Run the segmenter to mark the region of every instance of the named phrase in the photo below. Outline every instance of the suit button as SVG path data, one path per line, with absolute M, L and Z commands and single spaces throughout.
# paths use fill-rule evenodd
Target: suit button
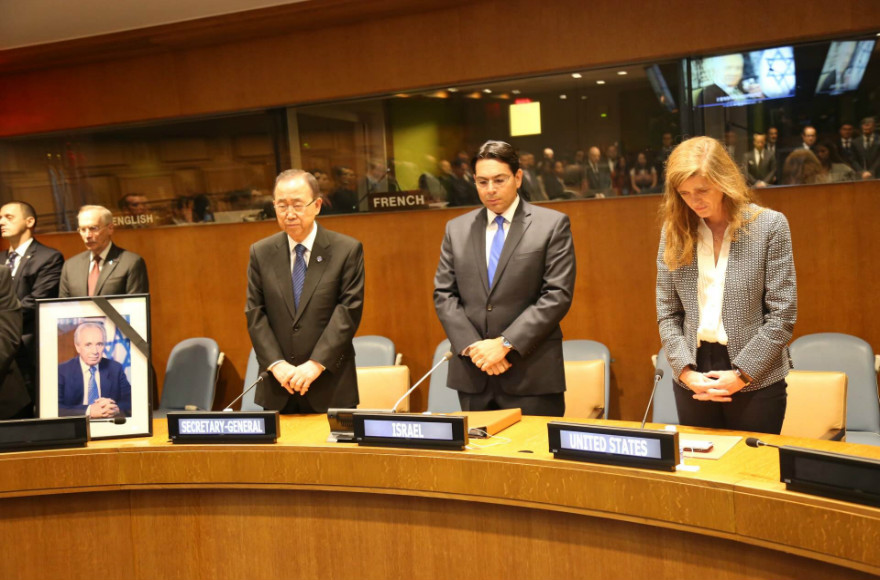
M 493 310 L 493 307 L 490 303 L 487 307 L 488 312 Z
M 293 329 L 295 331 L 293 332 L 298 332 L 300 330 L 300 326 L 299 325 L 295 325 Z

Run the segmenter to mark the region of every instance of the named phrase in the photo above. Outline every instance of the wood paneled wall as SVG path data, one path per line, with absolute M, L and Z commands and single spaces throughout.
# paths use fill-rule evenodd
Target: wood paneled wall
M 611 418 L 640 419 L 651 388 L 651 355 L 659 350 L 654 299 L 659 222 L 656 216 L 660 197 L 650 196 L 549 204 L 571 216 L 578 271 L 573 307 L 561 325 L 566 339 L 588 338 L 606 343 L 613 355 L 610 412 Z M 221 374 L 217 405 L 230 401 L 240 392 L 250 346 L 244 313 L 249 244 L 278 231 L 275 222 L 242 224 L 168 227 L 145 230 L 118 230 L 114 239 L 119 245 L 145 256 L 152 288 L 152 324 L 154 361 L 161 383 L 170 350 L 180 340 L 195 336 L 213 336 L 228 357 Z M 786 213 L 791 224 L 799 290 L 799 315 L 794 336 L 830 330 L 857 335 L 880 349 L 880 304 L 875 297 L 880 284 L 876 256 L 880 255 L 880 183 L 866 182 L 828 186 L 778 188 L 761 193 L 763 204 Z M 356 237 L 364 243 L 367 279 L 364 317 L 358 335 L 377 334 L 392 338 L 415 380 L 429 369 L 434 348 L 445 337 L 432 307 L 433 278 L 446 221 L 465 210 L 437 210 L 319 218 L 324 226 Z M 83 249 L 77 234 L 42 235 L 42 241 L 58 248 L 68 257 Z M 425 389 L 414 398 L 413 409 L 422 409 L 428 397 Z
M 571 69 L 647 61 L 715 51 L 813 39 L 880 29 L 880 15 L 874 0 L 853 0 L 847 3 L 749 0 L 727 0 L 704 5 L 685 0 L 658 2 L 603 0 L 555 0 L 551 3 L 534 0 L 479 0 L 464 5 L 456 0 L 448 4 L 375 0 L 369 3 L 334 0 L 319 0 L 270 9 L 263 19 L 240 14 L 155 28 L 40 47 L 0 52 L 0 135 L 11 135 L 328 100 Z

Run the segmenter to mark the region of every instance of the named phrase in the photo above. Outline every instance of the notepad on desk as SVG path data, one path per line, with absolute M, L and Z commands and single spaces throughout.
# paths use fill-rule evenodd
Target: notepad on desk
M 487 438 L 498 433 L 520 421 L 523 415 L 520 408 L 489 411 L 474 411 L 451 413 L 454 415 L 465 415 L 468 419 L 468 436 L 474 438 Z

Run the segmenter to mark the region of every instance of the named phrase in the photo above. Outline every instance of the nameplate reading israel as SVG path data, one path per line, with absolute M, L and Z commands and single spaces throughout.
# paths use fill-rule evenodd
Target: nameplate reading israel
M 368 437 L 378 437 L 398 439 L 420 439 L 453 440 L 452 426 L 447 423 L 420 421 L 371 420 L 367 418 L 364 422 L 364 434 Z
M 220 436 L 227 435 L 262 435 L 266 434 L 265 422 L 263 418 L 236 418 L 179 418 L 178 428 L 181 435 L 203 435 L 207 436 L 216 435 Z

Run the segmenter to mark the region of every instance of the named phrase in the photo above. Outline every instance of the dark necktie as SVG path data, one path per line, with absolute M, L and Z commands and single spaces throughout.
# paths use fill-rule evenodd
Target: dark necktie
M 97 284 L 100 273 L 100 263 L 101 259 L 100 256 L 96 256 L 93 262 L 93 266 L 89 274 L 88 281 L 88 296 L 94 296 L 95 294 Z
M 7 258 L 6 265 L 10 270 L 14 272 L 16 259 L 18 258 L 18 254 L 14 251 L 10 251 Z
M 301 244 L 297 244 L 295 248 L 296 255 L 292 274 L 292 278 L 295 306 L 298 309 L 301 296 L 304 284 L 307 266 L 304 257 L 306 247 Z
M 96 377 L 96 366 L 90 366 L 89 371 L 91 375 L 89 380 L 88 397 L 88 404 L 90 405 L 94 403 L 99 397 L 98 388 Z
M 488 266 L 488 273 L 489 287 L 491 288 L 494 277 L 501 254 L 504 246 L 505 236 L 503 226 L 505 221 L 503 216 L 498 215 L 494 220 L 497 225 L 497 229 L 491 244 Z

